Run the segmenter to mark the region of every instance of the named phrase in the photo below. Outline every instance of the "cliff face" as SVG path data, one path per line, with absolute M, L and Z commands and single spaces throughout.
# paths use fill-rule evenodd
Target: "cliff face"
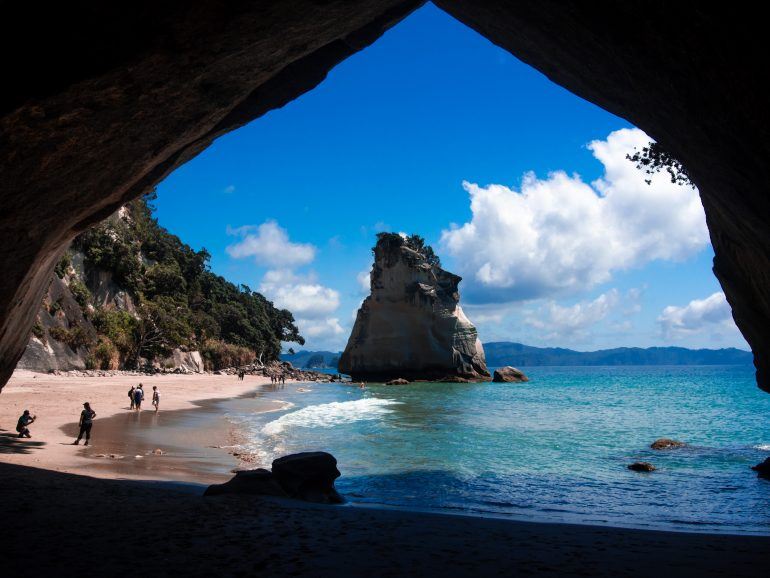
M 374 250 L 375 259 L 371 277 L 371 294 L 364 301 L 358 312 L 355 324 L 345 350 L 340 359 L 339 370 L 352 376 L 354 380 L 386 380 L 400 377 L 412 380 L 466 379 L 473 380 L 488 380 L 490 375 L 487 369 L 482 345 L 475 328 L 459 306 L 458 286 L 460 277 L 429 263 L 424 254 L 411 249 L 401 236 L 393 234 L 382 234 Z

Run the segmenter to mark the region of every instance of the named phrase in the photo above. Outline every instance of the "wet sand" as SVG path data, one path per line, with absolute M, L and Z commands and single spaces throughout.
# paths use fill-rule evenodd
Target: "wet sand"
M 248 376 L 241 382 L 235 376 L 183 375 L 88 377 L 58 376 L 21 371 L 15 373 L 0 395 L 0 460 L 7 463 L 46 468 L 54 471 L 85 474 L 98 477 L 211 482 L 223 481 L 238 462 L 227 451 L 237 435 L 233 426 L 216 410 L 217 400 L 254 395 L 264 386 L 269 386 L 269 378 Z M 78 433 L 77 421 L 84 401 L 89 401 L 97 416 L 94 421 L 91 444 L 87 447 L 71 445 Z M 24 408 L 39 418 L 30 427 L 33 439 L 18 439 L 14 427 Z M 141 412 L 130 411 L 127 390 L 141 381 L 147 395 Z M 160 411 L 156 413 L 150 402 L 153 384 L 161 391 Z

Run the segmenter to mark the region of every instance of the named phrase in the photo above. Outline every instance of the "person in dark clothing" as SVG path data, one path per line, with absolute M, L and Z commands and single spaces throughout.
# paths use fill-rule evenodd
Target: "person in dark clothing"
M 135 407 L 134 395 L 135 391 L 136 388 L 132 385 L 129 391 L 128 392 L 128 396 L 130 400 L 130 408 L 132 411 Z
M 19 438 L 32 438 L 28 428 L 28 425 L 32 423 L 36 420 L 36 416 L 30 415 L 30 410 L 24 410 L 17 423 L 16 429 Z
M 142 384 L 140 383 L 134 391 L 134 405 L 136 410 L 139 411 L 141 410 L 141 405 L 144 397 L 144 393 Z
M 78 444 L 85 434 L 85 446 L 89 445 L 91 429 L 92 429 L 93 421 L 97 414 L 91 409 L 89 402 L 83 403 L 84 408 L 81 413 L 79 423 L 80 430 L 77 438 L 73 445 L 80 445 Z

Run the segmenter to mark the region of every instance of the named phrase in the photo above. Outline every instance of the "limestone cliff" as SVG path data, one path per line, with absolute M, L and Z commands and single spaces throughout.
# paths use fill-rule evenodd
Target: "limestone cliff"
M 363 302 L 345 350 L 340 359 L 339 370 L 350 375 L 356 380 L 387 380 L 400 377 L 412 380 L 488 380 L 490 375 L 487 369 L 482 345 L 475 328 L 460 308 L 458 286 L 462 278 L 444 270 L 427 253 L 410 247 L 406 239 L 397 234 L 381 233 L 374 249 L 374 263 L 371 275 L 371 294 Z

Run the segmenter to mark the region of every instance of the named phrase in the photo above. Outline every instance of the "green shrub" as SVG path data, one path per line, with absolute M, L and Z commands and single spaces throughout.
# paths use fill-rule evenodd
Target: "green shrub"
M 204 363 L 205 368 L 209 370 L 217 370 L 230 367 L 235 367 L 245 365 L 253 362 L 257 357 L 254 351 L 246 347 L 230 344 L 223 341 L 210 339 L 204 342 L 200 350 Z
M 48 307 L 48 312 L 51 316 L 55 316 L 57 312 L 62 311 L 61 298 L 57 299 L 57 300 L 52 302 Z
M 103 370 L 111 370 L 118 369 L 120 365 L 120 353 L 114 343 L 106 336 L 100 336 L 97 344 L 93 351 L 92 357 L 93 357 L 95 366 Z
M 31 331 L 34 336 L 39 339 L 43 339 L 44 335 L 45 335 L 43 325 L 38 321 L 37 320 L 33 326 Z
M 60 260 L 55 267 L 55 272 L 57 276 L 61 279 L 63 279 L 72 263 L 72 255 L 70 251 L 66 251 Z
M 50 337 L 55 340 L 61 342 L 66 343 L 69 337 L 69 333 L 67 329 L 57 326 L 55 326 L 50 328 L 48 332 Z
M 80 305 L 81 309 L 85 309 L 92 297 L 90 292 L 84 284 L 77 279 L 73 279 L 70 281 L 69 288 L 76 302 Z

